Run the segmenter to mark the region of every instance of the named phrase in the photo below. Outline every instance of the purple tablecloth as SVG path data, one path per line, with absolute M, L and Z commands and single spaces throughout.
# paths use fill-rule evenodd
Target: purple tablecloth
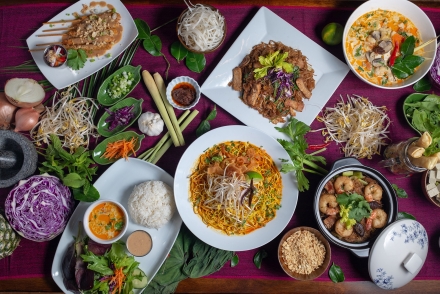
M 0 50 L 1 54 L 0 67 L 16 65 L 32 58 L 27 50 L 16 46 L 25 46 L 25 39 L 45 21 L 65 9 L 68 4 L 49 4 L 0 7 Z M 440 279 L 438 268 L 440 261 L 440 251 L 438 246 L 440 220 L 437 216 L 439 210 L 427 201 L 421 192 L 421 174 L 410 177 L 396 176 L 378 166 L 381 156 L 376 156 L 371 160 L 360 160 L 363 164 L 378 169 L 392 182 L 405 189 L 410 198 L 398 200 L 399 210 L 413 214 L 427 230 L 429 239 L 429 251 L 427 260 L 416 279 Z M 177 40 L 174 22 L 154 32 L 160 37 L 163 43 L 163 51 L 170 62 L 169 80 L 177 76 L 186 75 L 192 77 L 202 84 L 243 29 L 256 13 L 260 7 L 242 6 L 222 6 L 217 6 L 226 18 L 228 29 L 226 40 L 219 50 L 206 56 L 207 64 L 205 69 L 199 74 L 189 71 L 183 63 L 177 63 L 170 53 L 170 44 Z M 417 135 L 408 126 L 402 114 L 403 99 L 414 91 L 411 87 L 393 91 L 374 88 L 361 81 L 350 72 L 331 97 L 326 106 L 332 106 L 343 96 L 355 94 L 367 97 L 376 105 L 385 105 L 392 122 L 389 136 L 394 143 Z M 37 243 L 24 239 L 12 256 L 0 260 L 0 279 L 50 276 L 53 257 L 60 237 L 49 242 Z M 320 40 L 320 33 L 325 24 L 334 21 L 344 24 L 353 10 L 346 9 L 308 8 L 304 7 L 268 7 L 274 12 L 343 61 L 342 46 L 329 47 Z M 233 269 L 228 264 L 218 272 L 210 276 L 217 278 L 256 278 L 289 279 L 278 264 L 277 255 L 277 248 L 281 235 L 263 247 L 269 255 L 263 262 L 261 269 L 257 269 L 252 262 L 257 249 L 238 253 L 241 262 Z M 348 281 L 369 280 L 367 259 L 357 258 L 347 250 L 332 245 L 332 261 L 341 266 Z M 143 18 L 153 29 L 178 16 L 185 6 L 155 6 L 129 5 L 128 9 L 134 18 Z M 308 175 L 312 185 L 308 192 L 300 193 L 297 207 L 294 216 L 283 232 L 298 226 L 317 227 L 312 207 L 315 187 L 321 177 Z M 164 76 L 166 64 L 162 57 L 153 57 L 140 48 L 134 57 L 133 64 L 139 65 L 153 73 L 157 71 Z M 196 139 L 195 130 L 200 121 L 205 118 L 215 104 L 203 95 L 197 108 L 201 113 L 184 132 L 188 145 Z M 157 164 L 173 176 L 179 159 L 187 147 L 172 147 Z M 158 112 L 144 85 L 140 83 L 130 96 L 146 99 L 142 110 Z M 228 125 L 241 124 L 241 122 L 219 107 L 218 116 L 211 123 L 212 128 Z M 323 154 L 326 158 L 328 169 L 334 161 L 343 157 L 339 147 L 333 142 Z M 15 77 L 30 77 L 40 80 L 45 78 L 40 74 L 0 74 L 0 85 L 4 85 L 7 79 Z M 440 27 L 440 10 L 424 9 L 436 28 Z M 308 143 L 317 144 L 324 142 L 320 132 L 308 134 Z M 154 145 L 160 138 L 149 137 L 143 142 L 140 152 Z M 9 189 L 0 189 L 0 207 L 3 206 Z M 312 126 L 313 130 L 324 126 L 315 120 Z M 318 280 L 328 280 L 327 273 Z M 106 169 L 100 166 L 99 174 Z

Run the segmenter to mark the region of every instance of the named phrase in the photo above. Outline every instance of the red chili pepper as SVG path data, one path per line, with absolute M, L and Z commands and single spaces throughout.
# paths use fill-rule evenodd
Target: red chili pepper
M 389 66 L 393 66 L 396 58 L 397 56 L 397 52 L 399 51 L 400 43 L 397 41 L 395 41 L 395 45 L 393 50 L 390 56 L 389 62 Z
M 313 150 L 318 150 L 326 147 L 332 142 L 328 142 L 328 143 L 314 145 L 310 145 L 309 144 L 308 149 Z

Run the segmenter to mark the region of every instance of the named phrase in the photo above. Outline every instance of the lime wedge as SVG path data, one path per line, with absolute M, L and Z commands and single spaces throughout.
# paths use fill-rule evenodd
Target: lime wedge
M 245 173 L 246 179 L 246 180 L 250 181 L 251 179 L 255 180 L 252 182 L 256 183 L 259 182 L 263 180 L 263 176 L 259 173 L 255 171 L 249 171 Z

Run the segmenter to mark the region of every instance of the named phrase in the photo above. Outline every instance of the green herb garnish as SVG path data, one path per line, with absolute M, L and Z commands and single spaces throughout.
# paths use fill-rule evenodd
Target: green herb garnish
M 417 92 L 425 92 L 430 90 L 431 88 L 431 84 L 429 78 L 426 76 L 425 76 L 413 85 L 413 89 Z
M 236 254 L 232 257 L 231 261 L 231 265 L 229 266 L 234 267 L 238 264 L 239 261 L 239 258 L 237 254 Z
M 344 272 L 343 274 L 342 269 L 333 262 L 333 263 L 329 270 L 329 276 L 331 280 L 335 283 L 343 282 L 345 279 Z
M 274 52 L 269 54 L 265 57 L 263 56 L 259 56 L 259 61 L 260 63 L 263 67 L 255 69 L 254 72 L 254 76 L 256 79 L 265 77 L 267 74 L 269 69 L 274 68 L 276 68 L 280 70 L 282 69 L 287 73 L 292 73 L 293 71 L 293 65 L 285 61 L 288 55 L 288 52 L 284 52 L 283 54 L 280 54 L 278 50 Z
M 202 135 L 210 130 L 210 125 L 209 121 L 214 120 L 217 114 L 216 107 L 216 105 L 214 105 L 214 107 L 212 111 L 211 111 L 206 119 L 202 121 L 196 130 L 196 134 L 198 138 L 200 136 Z
M 392 184 L 393 189 L 395 190 L 398 197 L 401 198 L 408 198 L 408 195 L 404 189 L 400 188 L 395 184 Z
M 260 249 L 254 256 L 253 261 L 255 265 L 258 269 L 261 269 L 262 260 L 268 256 L 267 252 L 263 249 Z
M 368 203 L 363 196 L 356 193 L 349 194 L 345 193 L 341 194 L 338 194 L 336 199 L 339 205 L 349 210 L 348 215 L 348 219 L 353 219 L 359 222 L 364 218 L 370 217 L 372 211 Z
M 412 215 L 408 213 L 404 212 L 398 212 L 397 219 L 397 220 L 406 219 L 416 220 L 416 218 Z
M 76 49 L 78 50 L 73 49 L 69 49 L 68 52 L 67 61 L 67 65 L 74 70 L 78 70 L 84 67 L 85 62 L 87 61 L 87 56 L 86 52 L 82 49 Z
M 415 45 L 416 40 L 414 36 L 409 36 L 411 37 L 406 38 L 402 44 L 400 50 L 400 54 L 399 58 L 396 58 L 394 65 L 391 67 L 393 75 L 400 79 L 404 79 L 415 73 L 414 72 L 414 69 L 418 66 L 424 62 L 425 58 L 421 57 L 422 56 L 413 55 L 414 51 Z

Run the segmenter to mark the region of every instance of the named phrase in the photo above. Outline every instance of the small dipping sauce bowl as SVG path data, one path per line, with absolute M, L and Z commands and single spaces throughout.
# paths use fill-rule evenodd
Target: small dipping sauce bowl
M 127 246 L 127 250 L 134 256 L 141 257 L 147 255 L 151 250 L 153 246 L 152 239 L 149 233 L 145 231 L 141 230 L 137 230 L 133 232 L 132 232 L 127 239 L 126 246 Z
M 125 208 L 118 202 L 106 199 L 108 200 L 99 200 L 91 204 L 87 209 L 84 215 L 83 222 L 86 234 L 94 241 L 101 244 L 112 244 L 121 238 L 125 233 L 129 224 L 128 214 Z M 110 235 L 114 232 L 113 236 Z
M 65 65 L 67 61 L 67 50 L 61 45 L 50 45 L 45 49 L 43 57 L 46 64 L 51 67 L 55 68 L 59 68 Z
M 167 87 L 166 92 L 167 99 L 171 105 L 175 108 L 182 110 L 186 110 L 191 108 L 195 106 L 199 102 L 201 94 L 200 87 L 197 82 L 193 79 L 189 77 L 185 76 L 181 76 L 174 79 L 169 83 Z

